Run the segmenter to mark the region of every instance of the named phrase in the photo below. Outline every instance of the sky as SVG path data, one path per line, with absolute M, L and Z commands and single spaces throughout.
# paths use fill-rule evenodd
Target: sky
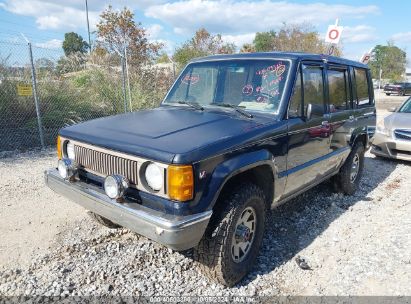
M 337 17 L 340 25 L 344 27 L 342 37 L 343 56 L 350 59 L 359 60 L 362 54 L 378 44 L 386 44 L 389 40 L 405 50 L 411 60 L 411 20 L 408 15 L 411 10 L 411 1 L 392 0 L 388 1 L 348 0 L 344 1 L 334 0 L 311 1 L 303 0 L 282 1 L 268 0 L 189 0 L 185 1 L 149 0 L 132 1 L 128 0 L 105 1 L 95 0 L 88 0 L 91 31 L 94 31 L 100 13 L 110 4 L 116 9 L 121 9 L 126 6 L 134 12 L 136 22 L 141 22 L 149 34 L 150 40 L 163 42 L 167 53 L 171 54 L 176 48 L 192 36 L 198 28 L 204 27 L 213 34 L 221 34 L 226 41 L 233 42 L 240 48 L 242 44 L 252 42 L 255 32 L 277 30 L 284 22 L 290 24 L 307 22 L 313 25 L 323 37 L 329 24 L 334 24 Z M 48 0 L 0 0 L 0 56 L 8 42 L 17 43 L 24 43 L 22 32 L 35 46 L 58 50 L 61 50 L 64 33 L 73 31 L 79 33 L 87 41 L 87 31 L 85 9 L 85 0 L 56 1 Z

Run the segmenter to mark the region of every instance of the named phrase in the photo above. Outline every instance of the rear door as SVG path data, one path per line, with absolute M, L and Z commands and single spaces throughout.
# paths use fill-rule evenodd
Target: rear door
M 352 105 L 351 87 L 349 79 L 349 70 L 347 66 L 339 65 L 327 65 L 327 72 L 328 96 L 328 104 L 330 116 L 331 132 L 330 152 L 335 152 L 348 146 L 346 136 L 353 125 L 354 119 L 354 115 Z

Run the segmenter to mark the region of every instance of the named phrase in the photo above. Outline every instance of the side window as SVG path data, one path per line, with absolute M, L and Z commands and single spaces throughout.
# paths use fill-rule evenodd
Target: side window
M 302 65 L 303 83 L 304 109 L 304 116 L 307 116 L 307 107 L 310 103 L 314 109 L 312 117 L 319 116 L 314 113 L 320 113 L 324 112 L 324 99 L 323 76 L 323 68 L 318 66 L 314 66 Z
M 330 112 L 333 113 L 346 110 L 348 109 L 348 87 L 347 70 L 342 70 L 330 69 L 327 73 L 329 93 L 329 100 Z
M 368 83 L 368 79 L 366 70 L 364 69 L 355 68 L 354 70 L 355 74 L 356 90 L 357 94 L 357 104 L 359 107 L 370 104 L 369 88 Z
M 290 99 L 289 112 L 288 117 L 291 118 L 296 117 L 300 117 L 303 115 L 302 110 L 302 89 L 301 78 L 301 74 L 302 73 L 298 72 L 296 82 L 295 80 L 295 85 L 293 93 Z

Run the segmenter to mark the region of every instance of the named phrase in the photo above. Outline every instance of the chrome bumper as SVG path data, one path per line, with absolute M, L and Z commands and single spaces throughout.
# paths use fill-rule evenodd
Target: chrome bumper
M 406 141 L 393 138 L 394 137 L 384 135 L 380 133 L 376 133 L 375 138 L 372 145 L 371 153 L 379 156 L 396 159 L 402 160 L 411 161 L 411 141 Z
M 187 216 L 179 216 L 167 214 L 159 211 L 153 210 L 135 203 L 126 205 L 111 199 L 106 195 L 95 188 L 84 183 L 78 182 L 72 183 L 61 178 L 56 169 L 45 170 L 45 181 L 48 187 L 57 193 L 62 195 L 68 198 L 87 209 L 139 234 L 143 235 L 150 239 L 162 244 L 175 250 L 185 250 L 196 246 L 202 237 L 212 214 L 212 210 L 201 213 Z

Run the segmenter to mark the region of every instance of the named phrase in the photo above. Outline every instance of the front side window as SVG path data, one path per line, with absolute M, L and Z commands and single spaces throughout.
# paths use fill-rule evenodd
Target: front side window
M 285 87 L 289 72 L 290 62 L 281 60 L 226 60 L 224 61 L 215 61 L 194 63 L 189 65 L 183 72 L 164 101 L 165 104 L 174 104 L 184 102 L 188 102 L 197 103 L 204 107 L 226 104 L 242 107 L 246 110 L 251 110 L 278 113 L 279 107 L 284 94 Z
M 366 70 L 364 69 L 355 68 L 354 70 L 355 74 L 356 89 L 357 95 L 357 102 L 358 106 L 369 105 L 370 103 L 369 88 L 368 83 L 368 79 Z
M 293 93 L 290 100 L 289 111 L 288 116 L 289 118 L 300 117 L 303 115 L 302 110 L 303 106 L 302 99 L 302 89 L 301 74 L 302 73 L 298 72 L 294 88 Z
M 327 74 L 328 82 L 329 94 L 329 98 L 330 112 L 332 113 L 342 111 L 348 109 L 348 96 L 347 91 L 348 93 L 347 70 L 328 70 Z
M 307 116 L 307 107 L 309 103 L 314 107 L 318 109 L 317 113 L 324 111 L 324 100 L 323 77 L 323 68 L 318 66 L 310 66 L 302 65 L 303 83 L 304 108 L 304 115 Z

